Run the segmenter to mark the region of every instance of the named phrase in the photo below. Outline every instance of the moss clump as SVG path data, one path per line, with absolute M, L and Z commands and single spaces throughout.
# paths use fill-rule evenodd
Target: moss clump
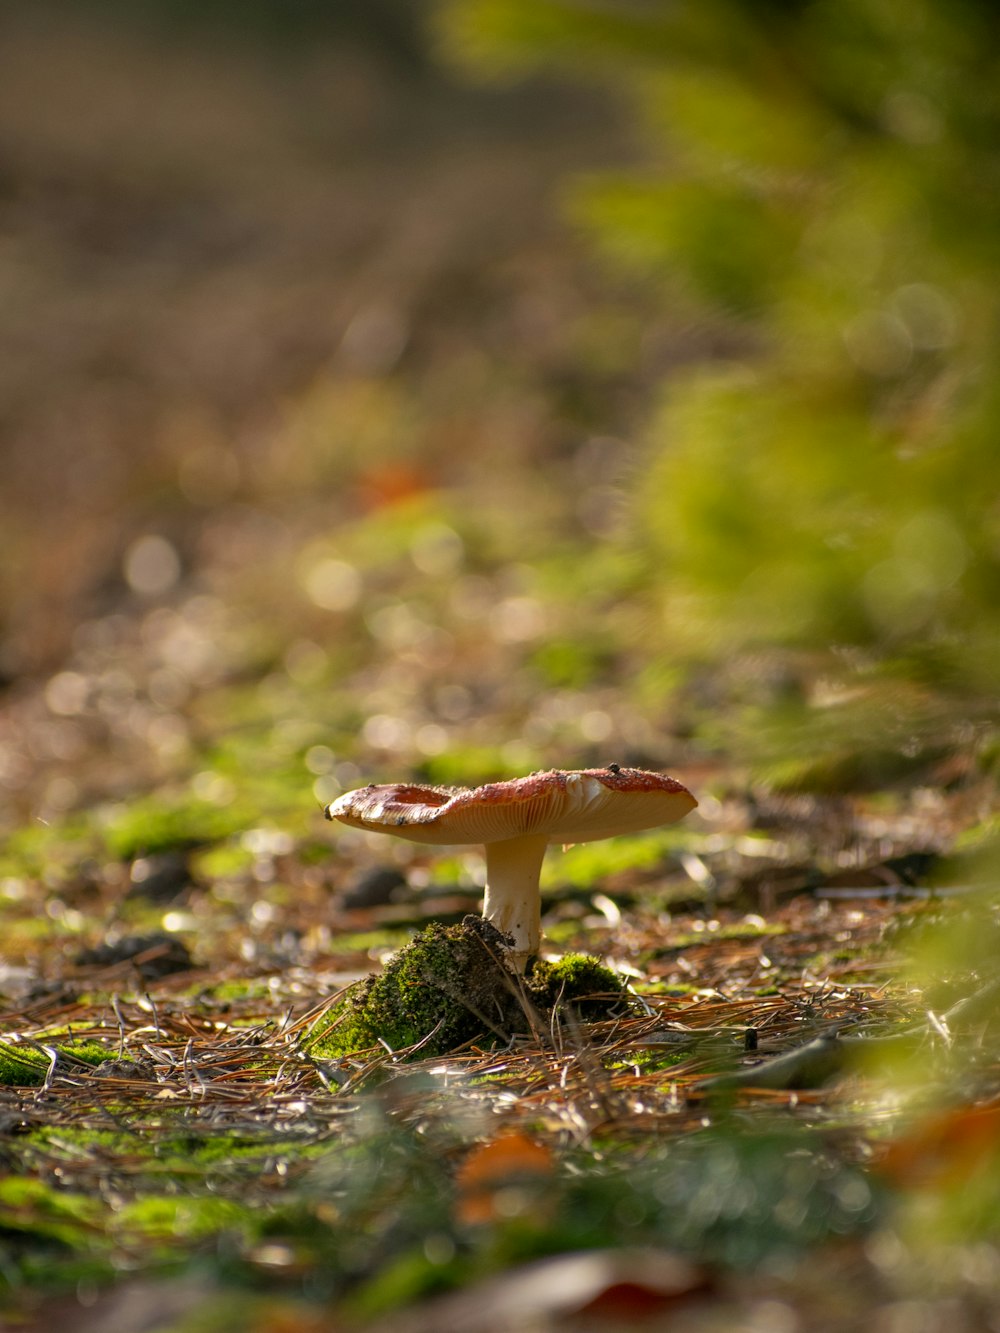
M 515 1031 L 525 1029 L 526 1021 L 518 983 L 502 962 L 504 939 L 479 918 L 467 917 L 460 925 L 448 927 L 435 923 L 420 932 L 389 961 L 383 971 L 354 987 L 314 1049 L 320 1055 L 341 1055 L 377 1045 L 380 1040 L 394 1050 L 402 1050 L 423 1042 L 420 1055 L 439 1055 L 481 1036 L 498 1036 L 505 1040 Z
M 508 1041 L 512 1035 L 547 1028 L 554 1010 L 571 1003 L 578 1017 L 587 1020 L 606 1016 L 612 1006 L 628 1006 L 626 988 L 614 972 L 589 956 L 574 954 L 553 963 L 538 961 L 529 977 L 516 975 L 505 965 L 506 940 L 488 921 L 469 915 L 458 926 L 429 925 L 392 958 L 381 973 L 370 977 L 353 989 L 311 1046 L 314 1054 L 327 1057 L 342 1056 L 383 1043 L 396 1052 L 419 1046 L 413 1053 L 417 1058 L 441 1056 L 471 1041 Z
M 569 1003 L 579 1018 L 591 1021 L 607 1017 L 613 1008 L 626 1009 L 631 1004 L 625 985 L 619 976 L 593 956 L 573 953 L 552 962 L 540 960 L 536 962 L 528 983 L 535 1004 L 541 1009 L 550 1011 L 561 1005 Z
M 73 1063 L 97 1067 L 109 1058 L 109 1050 L 97 1041 L 71 1040 L 50 1038 L 42 1034 L 34 1038 L 33 1044 L 14 1042 L 0 1039 L 0 1085 L 15 1086 L 39 1086 L 44 1083 L 51 1067 L 51 1059 L 41 1047 L 42 1043 L 56 1049 L 56 1070 L 70 1068 Z

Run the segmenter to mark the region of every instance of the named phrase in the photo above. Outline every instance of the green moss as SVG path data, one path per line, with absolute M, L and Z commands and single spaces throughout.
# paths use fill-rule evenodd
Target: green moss
M 208 881 L 213 881 L 247 872 L 253 865 L 255 857 L 252 851 L 237 841 L 225 841 L 196 851 L 191 858 L 191 867 L 194 874 Z
M 667 945 L 649 952 L 645 957 L 652 958 L 665 957 L 687 948 L 713 944 L 720 941 L 731 941 L 750 940 L 765 937 L 781 936 L 788 933 L 788 927 L 782 923 L 758 923 L 745 921 L 727 925 L 723 925 L 716 929 L 693 931 L 673 936 Z
M 156 795 L 132 801 L 111 813 L 103 830 L 104 841 L 110 853 L 120 860 L 130 860 L 140 855 L 149 855 L 170 849 L 195 847 L 220 841 L 244 826 L 248 816 L 246 811 L 236 809 L 233 805 L 221 806 L 183 793 L 172 798 Z
M 224 1230 L 246 1227 L 251 1215 L 245 1205 L 222 1198 L 166 1195 L 147 1195 L 126 1205 L 121 1209 L 118 1219 L 123 1231 L 137 1233 L 150 1240 L 180 1241 L 203 1238 Z
M 189 989 L 184 995 L 202 1005 L 216 1005 L 227 1006 L 234 1002 L 263 1000 L 269 998 L 273 992 L 266 979 L 256 978 L 248 978 L 241 980 L 229 980 L 205 987 L 203 983 Z
M 442 1263 L 428 1257 L 424 1246 L 418 1245 L 389 1261 L 373 1280 L 368 1281 L 352 1294 L 347 1304 L 351 1317 L 356 1320 L 368 1320 L 411 1305 L 434 1294 L 452 1289 L 460 1285 L 468 1270 L 468 1261 L 464 1256 L 454 1255 Z
M 547 857 L 542 870 L 541 881 L 543 888 L 569 883 L 581 889 L 597 888 L 615 875 L 638 870 L 652 870 L 664 864 L 683 839 L 683 832 L 668 829 L 589 843 L 576 844 L 562 852 L 553 852 Z
M 367 953 L 374 950 L 391 950 L 403 948 L 411 940 L 411 931 L 405 927 L 385 927 L 367 931 L 337 933 L 333 944 L 337 954 Z
M 565 920 L 547 922 L 545 934 L 547 942 L 551 945 L 561 947 L 581 937 L 583 930 L 579 919 L 570 918 Z
M 541 960 L 536 963 L 528 983 L 532 998 L 538 1007 L 550 1011 L 563 1004 L 572 1003 L 575 1012 L 584 1020 L 599 1019 L 608 1015 L 609 1005 L 628 1005 L 626 988 L 619 975 L 591 955 L 571 953 L 553 962 Z
M 29 1237 L 68 1246 L 79 1245 L 89 1233 L 100 1227 L 105 1219 L 105 1205 L 99 1200 L 82 1193 L 55 1189 L 42 1181 L 23 1176 L 10 1175 L 0 1180 L 0 1228 L 9 1236 Z
M 595 637 L 593 639 L 569 638 L 548 639 L 532 656 L 531 665 L 541 674 L 547 685 L 556 688 L 584 689 L 603 671 L 607 669 L 611 654 L 608 646 Z
M 389 961 L 383 971 L 356 986 L 313 1042 L 312 1053 L 330 1059 L 384 1044 L 396 1053 L 416 1046 L 415 1056 L 440 1056 L 472 1041 L 506 1041 L 514 1034 L 546 1029 L 553 1012 L 572 1003 L 579 1019 L 590 1020 L 608 1015 L 610 1005 L 627 1005 L 627 993 L 619 976 L 592 957 L 575 953 L 553 963 L 538 960 L 530 976 L 516 976 L 505 966 L 503 937 L 480 917 L 468 916 L 459 926 L 430 925 Z
M 609 1072 L 620 1071 L 634 1071 L 646 1074 L 674 1068 L 690 1058 L 690 1047 L 686 1046 L 680 1049 L 659 1050 L 655 1049 L 634 1049 L 629 1052 L 628 1058 L 610 1061 L 605 1066 Z
M 57 1068 L 70 1066 L 74 1063 L 96 1067 L 111 1057 L 112 1052 L 100 1042 L 88 1040 L 55 1041 L 50 1035 L 38 1034 L 32 1040 L 33 1044 L 23 1043 L 0 1039 L 0 1084 L 10 1086 L 38 1086 L 44 1083 L 51 1066 L 51 1059 L 41 1047 L 46 1046 L 57 1051 Z
M 634 983 L 634 990 L 641 995 L 651 995 L 667 998 L 685 998 L 699 994 L 701 988 L 695 984 L 677 983 L 667 983 L 661 980 L 654 980 L 650 981 L 638 981 Z
M 424 1055 L 442 1054 L 488 1033 L 505 1037 L 524 1027 L 523 1015 L 518 1023 L 515 1009 L 520 1008 L 517 983 L 500 961 L 501 941 L 492 944 L 469 924 L 447 927 L 435 923 L 423 930 L 390 960 L 383 971 L 354 987 L 315 1048 L 315 1053 L 333 1057 L 384 1043 L 392 1050 L 402 1050 L 426 1041 L 421 1050 Z
M 9 1086 L 34 1086 L 43 1084 L 50 1062 L 44 1053 L 32 1047 L 13 1045 L 5 1041 L 0 1043 L 0 1083 Z
M 75 815 L 55 824 L 42 823 L 30 824 L 14 830 L 5 836 L 0 854 L 0 879 L 23 877 L 34 879 L 48 875 L 55 879 L 68 874 L 93 850 L 94 839 L 87 819 Z
M 524 766 L 520 761 L 520 755 L 516 762 L 512 761 L 502 746 L 474 746 L 450 747 L 439 755 L 428 757 L 422 768 L 427 781 L 444 785 L 455 784 L 467 785 L 513 777 L 523 771 Z

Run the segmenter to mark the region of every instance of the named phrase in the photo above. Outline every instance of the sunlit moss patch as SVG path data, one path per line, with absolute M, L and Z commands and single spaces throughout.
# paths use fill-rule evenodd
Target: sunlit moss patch
M 0 1038 L 0 1084 L 11 1086 L 38 1086 L 43 1084 L 53 1067 L 53 1055 L 56 1071 L 62 1071 L 81 1066 L 98 1067 L 114 1054 L 110 1048 L 96 1041 L 66 1041 L 64 1037 L 58 1043 L 47 1041 L 44 1035 L 38 1035 L 29 1043 Z
M 338 1056 L 383 1044 L 395 1052 L 411 1049 L 423 1057 L 445 1054 L 470 1042 L 505 1043 L 514 1034 L 545 1030 L 554 1011 L 571 1005 L 579 1018 L 590 1020 L 608 1015 L 616 1007 L 624 1011 L 630 1003 L 620 977 L 593 957 L 573 953 L 555 962 L 538 960 L 529 976 L 514 975 L 505 964 L 503 938 L 482 918 L 469 916 L 458 926 L 430 925 L 389 961 L 383 971 L 354 987 L 313 1045 L 315 1055 Z

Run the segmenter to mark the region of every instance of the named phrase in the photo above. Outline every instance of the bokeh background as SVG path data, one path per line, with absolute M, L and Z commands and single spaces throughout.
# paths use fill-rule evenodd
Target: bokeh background
M 305 1242 L 288 1275 L 320 1298 L 368 1279 L 384 1310 L 446 1282 L 586 1245 L 681 1244 L 700 1258 L 741 1253 L 740 1299 L 790 1274 L 788 1242 L 826 1247 L 792 1278 L 822 1311 L 892 1301 L 868 1327 L 997 1327 L 997 725 L 1000 648 L 999 381 L 1000 17 L 990 0 L 6 0 L 0 25 L 0 991 L 9 1007 L 5 1081 L 24 1080 L 20 1027 L 31 1032 L 38 1100 L 3 1119 L 4 1158 L 36 1175 L 7 1181 L 8 1228 L 40 1293 L 64 1260 L 88 1303 L 111 1273 L 101 1208 L 132 1179 L 139 1211 L 119 1211 L 109 1244 L 135 1256 L 162 1234 L 204 1272 L 220 1225 Z M 919 1040 L 823 1101 L 754 1102 L 774 1141 L 753 1136 L 745 1105 L 712 1136 L 656 1055 L 646 1092 L 605 1104 L 600 1060 L 577 1059 L 577 1092 L 541 1043 L 518 1075 L 469 1086 L 495 1133 L 502 1106 L 589 1150 L 564 1207 L 445 1278 L 425 1238 L 445 1229 L 464 1093 L 436 1075 L 394 1103 L 375 1074 L 353 1149 L 295 1194 L 304 1150 L 241 1157 L 248 1110 L 231 1096 L 229 1056 L 198 1074 L 191 1034 L 282 1033 L 295 1057 L 255 1088 L 254 1128 L 290 1140 L 280 1080 L 311 1076 L 294 1033 L 428 919 L 459 918 L 479 900 L 483 861 L 329 827 L 320 806 L 358 784 L 413 778 L 467 784 L 535 769 L 616 762 L 675 772 L 699 795 L 699 811 L 674 830 L 552 853 L 546 866 L 548 942 L 603 951 L 665 1004 L 707 1000 L 734 1062 L 761 1015 L 763 1044 L 908 1015 Z M 70 1023 L 155 1056 L 185 1132 L 176 1142 L 157 1090 L 116 1158 L 69 1128 L 94 1084 L 50 1085 L 49 1027 Z M 931 1108 L 946 1115 L 896 1146 L 898 1196 L 862 1255 L 849 1236 L 872 1221 L 887 1135 Z M 303 1084 L 296 1103 L 318 1145 L 338 1139 L 345 1103 Z M 753 1326 L 796 1328 L 795 1312 L 769 1296 Z M 175 1159 L 187 1181 L 164 1212 L 160 1194 Z M 618 1161 L 642 1188 L 625 1199 L 608 1165 Z M 61 1230 L 74 1188 L 85 1232 Z M 115 1085 L 90 1122 L 105 1136 Z M 292 1219 L 268 1233 L 279 1191 Z M 940 1319 L 920 1303 L 940 1286 Z
M 995 758 L 1000 579 L 996 430 L 998 167 L 997 16 L 985 2 L 573 3 L 566 0 L 458 0 L 444 4 L 88 3 L 8 4 L 0 53 L 0 664 L 6 692 L 0 775 L 13 819 L 52 819 L 145 790 L 212 828 L 301 809 L 303 766 L 320 802 L 360 779 L 476 780 L 533 767 L 623 760 L 706 775 L 734 768 L 770 789 L 851 791 L 894 784 L 968 787 L 976 823 Z

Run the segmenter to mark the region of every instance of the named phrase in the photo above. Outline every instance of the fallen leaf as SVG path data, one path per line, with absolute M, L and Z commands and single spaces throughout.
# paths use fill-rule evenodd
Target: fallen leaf
M 955 1187 L 995 1165 L 1000 1154 L 1000 1102 L 983 1106 L 959 1106 L 929 1116 L 892 1141 L 876 1166 L 877 1173 L 899 1188 L 926 1187 Z
M 519 1132 L 510 1132 L 473 1149 L 463 1162 L 456 1175 L 457 1200 L 455 1209 L 457 1221 L 465 1225 L 482 1225 L 497 1221 L 517 1211 L 517 1197 L 508 1192 L 530 1188 L 551 1177 L 553 1170 L 553 1155 L 547 1147 Z
M 470 1328 L 480 1333 L 518 1333 L 526 1328 L 619 1329 L 657 1319 L 655 1327 L 663 1327 L 662 1316 L 678 1305 L 709 1292 L 712 1280 L 706 1270 L 668 1251 L 638 1248 L 572 1253 L 513 1268 L 492 1279 L 425 1303 L 414 1311 L 394 1314 L 391 1324 L 376 1325 L 371 1333 L 418 1333 L 463 1333 Z

